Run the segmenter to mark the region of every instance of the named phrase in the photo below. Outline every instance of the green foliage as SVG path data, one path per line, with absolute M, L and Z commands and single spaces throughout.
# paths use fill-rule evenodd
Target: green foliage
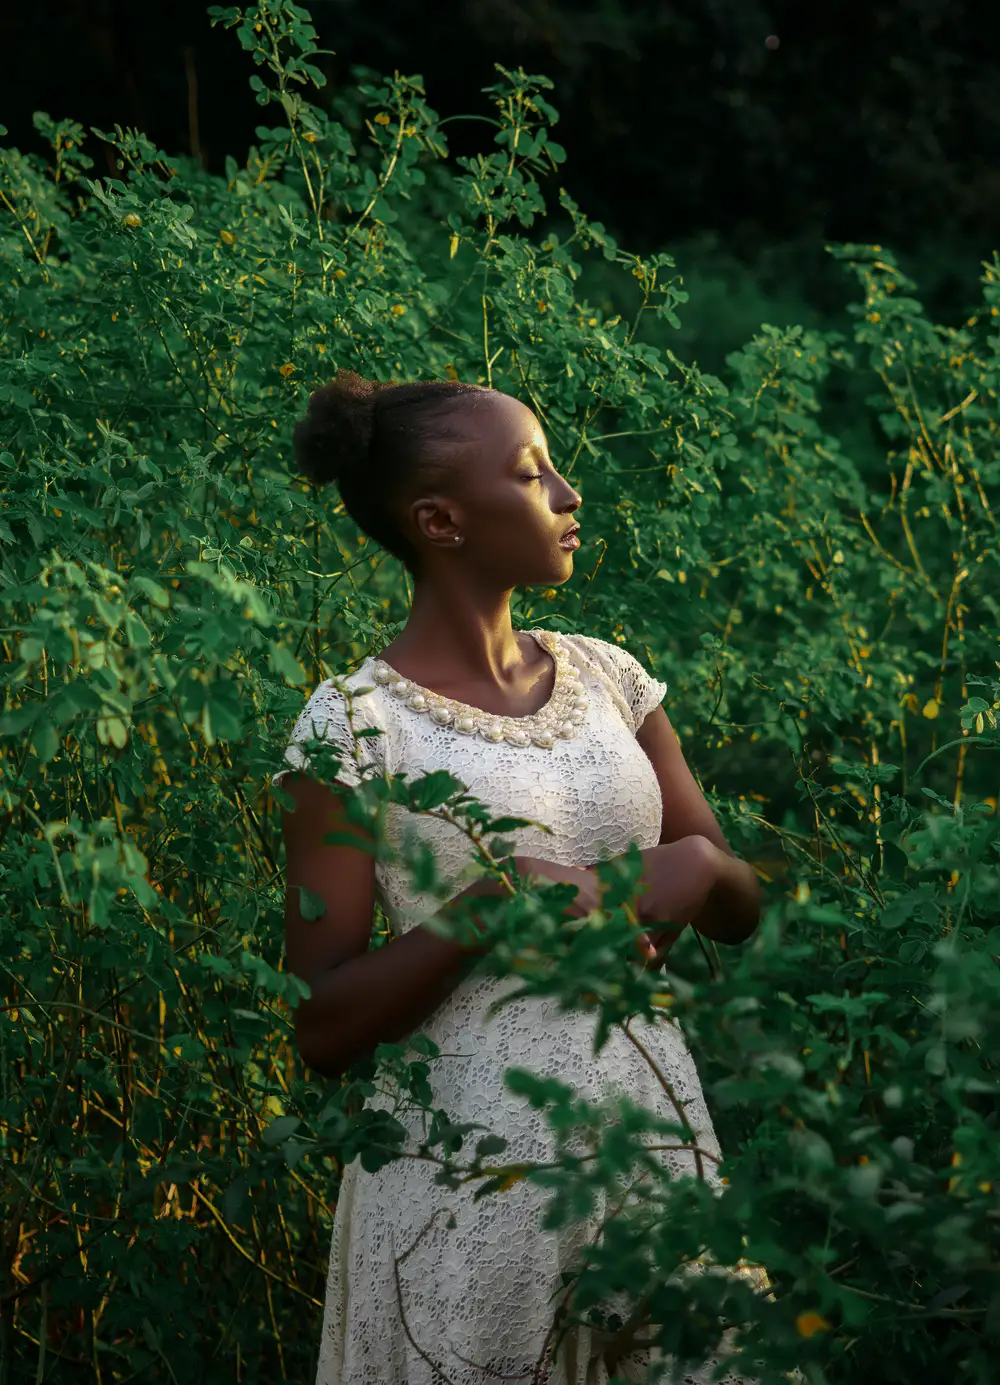
M 711 787 L 715 752 L 726 782 L 708 795 L 730 840 L 768 882 L 766 918 L 754 941 L 723 959 L 683 938 L 668 983 L 631 962 L 633 858 L 607 865 L 608 910 L 570 927 L 563 891 L 516 887 L 482 907 L 498 973 L 520 975 L 523 991 L 599 1008 L 601 1036 L 633 1015 L 680 1015 L 696 1049 L 727 1158 L 725 1195 L 652 1172 L 648 1195 L 608 1226 L 597 1258 L 576 1280 L 575 1312 L 588 1315 L 620 1289 L 638 1309 L 626 1331 L 701 1360 L 730 1320 L 765 1382 L 798 1367 L 809 1381 L 988 1381 L 1000 1331 L 997 1091 L 998 1000 L 996 713 L 999 260 L 983 266 L 983 305 L 957 330 L 932 324 L 891 253 L 874 246 L 829 247 L 861 290 L 853 335 L 766 325 L 727 361 L 728 383 L 684 363 L 667 344 L 686 298 L 670 255 L 630 256 L 560 188 L 553 210 L 549 176 L 564 163 L 545 78 L 497 69 L 489 152 L 454 161 L 419 78 L 357 71 L 355 87 L 313 105 L 308 88 L 322 85 L 308 12 L 284 0 L 209 12 L 253 55 L 255 97 L 278 121 L 222 180 L 116 127 L 120 177 L 91 178 L 80 125 L 37 115 L 53 159 L 0 151 L 0 258 L 3 643 L 0 1090 L 4 1167 L 2 1381 L 302 1381 L 312 1374 L 338 1170 L 356 1156 L 368 1170 L 412 1153 L 399 1118 L 363 1107 L 378 1072 L 408 1106 L 430 1106 L 434 1045 L 423 1035 L 381 1049 L 331 1087 L 296 1061 L 292 1012 L 306 990 L 282 961 L 281 793 L 269 780 L 307 690 L 392 639 L 407 615 L 406 573 L 359 536 L 339 506 L 289 476 L 289 432 L 311 389 L 345 365 L 384 379 L 462 377 L 514 393 L 537 409 L 557 464 L 583 493 L 586 524 L 574 583 L 517 595 L 514 618 L 619 640 L 671 683 L 670 711 L 690 761 Z M 510 1085 L 548 1112 L 565 1156 L 545 1170 L 501 1164 L 502 1131 L 476 1135 L 435 1110 L 423 1152 L 491 1197 L 527 1176 L 552 1190 L 549 1224 L 575 1217 L 641 1161 L 644 1134 L 687 1138 L 686 1127 L 631 1108 L 592 1109 L 562 1083 L 511 1070 Z M 349 811 L 377 842 L 386 801 L 452 818 L 497 876 L 514 827 L 442 776 L 361 781 Z M 882 446 L 881 469 L 859 464 L 820 405 L 836 378 L 859 382 Z M 596 261 L 639 295 L 627 321 L 592 306 L 578 292 L 584 265 Z M 767 1265 L 771 1295 L 736 1277 L 674 1275 L 696 1260 Z M 436 865 L 411 842 L 403 857 L 430 889 Z M 570 1157 L 569 1135 L 590 1131 L 593 1158 Z M 439 925 L 454 936 L 470 923 L 459 908 Z

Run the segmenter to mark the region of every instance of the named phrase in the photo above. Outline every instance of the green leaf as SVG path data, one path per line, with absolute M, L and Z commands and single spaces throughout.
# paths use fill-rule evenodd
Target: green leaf
M 882 845 L 882 852 L 881 871 L 898 880 L 904 880 L 909 866 L 909 858 L 906 852 L 894 843 L 886 840 Z
M 948 1064 L 947 1050 L 943 1044 L 935 1044 L 928 1049 L 925 1058 L 925 1066 L 928 1072 L 936 1076 L 943 1076 L 947 1070 Z
M 493 1154 L 502 1153 L 509 1145 L 509 1140 L 493 1133 L 482 1137 L 476 1142 L 475 1151 L 475 1159 L 482 1160 Z
M 47 718 L 43 716 L 36 721 L 33 727 L 31 737 L 33 749 L 41 761 L 46 764 L 54 759 L 59 749 L 59 738 L 55 729 Z
M 299 886 L 299 902 L 300 912 L 303 918 L 308 921 L 314 921 L 325 916 L 327 907 L 325 901 L 319 896 L 304 886 Z
M 156 606 L 165 609 L 169 609 L 171 600 L 169 591 L 158 582 L 142 574 L 136 574 L 132 580 L 133 585 L 145 593 Z
M 461 783 L 449 772 L 441 770 L 431 772 L 410 785 L 410 803 L 415 811 L 428 811 L 440 806 L 462 789 Z
M 283 645 L 273 642 L 269 642 L 269 664 L 271 669 L 288 683 L 294 686 L 299 686 L 306 681 L 306 674 L 298 660 Z
M 520 828 L 532 825 L 531 820 L 517 817 L 501 817 L 488 821 L 487 830 L 491 832 L 500 834 L 515 831 Z
M 278 1145 L 297 1129 L 303 1123 L 299 1117 L 285 1115 L 277 1118 L 266 1128 L 261 1133 L 261 1139 L 264 1144 L 271 1147 Z
M 25 637 L 20 642 L 18 648 L 19 657 L 27 664 L 34 664 L 42 659 L 45 649 L 44 642 L 34 637 Z
M 241 1226 L 246 1224 L 250 1211 L 249 1191 L 250 1181 L 246 1175 L 240 1174 L 234 1180 L 227 1189 L 222 1200 L 222 1212 L 227 1223 L 231 1226 Z

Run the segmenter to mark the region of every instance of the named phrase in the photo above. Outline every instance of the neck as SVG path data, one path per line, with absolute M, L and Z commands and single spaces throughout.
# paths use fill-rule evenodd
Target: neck
M 445 680 L 462 679 L 502 682 L 523 664 L 523 655 L 512 626 L 510 611 L 511 590 L 499 593 L 478 591 L 464 582 L 445 591 L 437 584 L 418 581 L 415 585 L 410 614 L 404 629 L 392 646 L 396 653 L 419 656 L 422 663 L 433 665 Z

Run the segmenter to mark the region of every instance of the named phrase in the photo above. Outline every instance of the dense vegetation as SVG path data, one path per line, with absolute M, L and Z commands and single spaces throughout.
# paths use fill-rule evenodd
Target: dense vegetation
M 563 190 L 549 207 L 539 182 L 564 164 L 545 78 L 500 69 L 487 97 L 495 134 L 482 155 L 454 160 L 419 78 L 357 71 L 355 86 L 321 103 L 309 14 L 285 0 L 210 12 L 253 55 L 257 103 L 274 111 L 244 163 L 217 177 L 116 127 L 121 177 L 93 178 L 81 126 L 36 115 L 52 158 L 0 149 L 3 644 L 0 1085 L 3 1185 L 0 1382 L 306 1381 L 313 1370 L 338 1169 L 356 1156 L 369 1168 L 407 1154 L 397 1121 L 363 1108 L 377 1064 L 357 1065 L 338 1087 L 302 1070 L 292 1040 L 292 1011 L 304 988 L 283 967 L 279 792 L 269 780 L 307 690 L 393 638 L 408 611 L 406 574 L 288 471 L 290 429 L 310 389 L 344 365 L 381 378 L 471 378 L 518 395 L 538 411 L 556 461 L 583 493 L 588 527 L 571 584 L 518 594 L 515 619 L 615 638 L 670 683 L 669 712 L 731 843 L 766 880 L 766 918 L 755 940 L 723 957 L 686 937 L 659 978 L 633 966 L 625 907 L 570 931 L 551 892 L 497 901 L 495 965 L 536 991 L 599 1007 L 605 1025 L 667 1009 L 681 1017 L 697 1053 L 727 1160 L 725 1196 L 657 1179 L 651 1199 L 617 1220 L 575 1293 L 581 1315 L 623 1290 L 637 1309 L 632 1327 L 697 1360 L 731 1321 L 762 1381 L 799 1367 L 809 1382 L 989 1381 L 1000 1334 L 997 1054 L 1000 1027 L 996 717 L 999 700 L 997 532 L 1000 258 L 982 265 L 982 305 L 957 327 L 930 322 L 893 253 L 877 245 L 828 246 L 843 271 L 854 333 L 764 326 L 712 376 L 673 350 L 691 305 L 669 254 L 630 255 Z M 591 1128 L 595 1158 L 544 1172 L 504 1166 L 502 1142 L 435 1116 L 428 1146 L 449 1179 L 471 1174 L 491 1197 L 532 1176 L 553 1190 L 553 1216 L 576 1217 L 640 1155 L 650 1113 L 581 1107 L 561 1084 L 510 1075 L 564 1133 Z M 353 810 L 376 828 L 386 797 L 464 820 L 489 869 L 505 830 L 441 776 L 362 783 Z M 418 1039 L 379 1050 L 377 1066 L 408 1101 L 425 1102 L 432 1045 Z M 774 1292 L 708 1275 L 677 1285 L 676 1267 L 698 1258 L 766 1265 Z M 613 277 L 624 313 L 595 306 L 587 287 Z

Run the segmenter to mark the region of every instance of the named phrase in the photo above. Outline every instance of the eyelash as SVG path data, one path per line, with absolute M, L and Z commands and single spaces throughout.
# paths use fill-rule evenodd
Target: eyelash
M 542 479 L 543 475 L 542 473 L 537 473 L 539 474 L 528 476 L 521 477 L 524 480 L 538 480 Z

